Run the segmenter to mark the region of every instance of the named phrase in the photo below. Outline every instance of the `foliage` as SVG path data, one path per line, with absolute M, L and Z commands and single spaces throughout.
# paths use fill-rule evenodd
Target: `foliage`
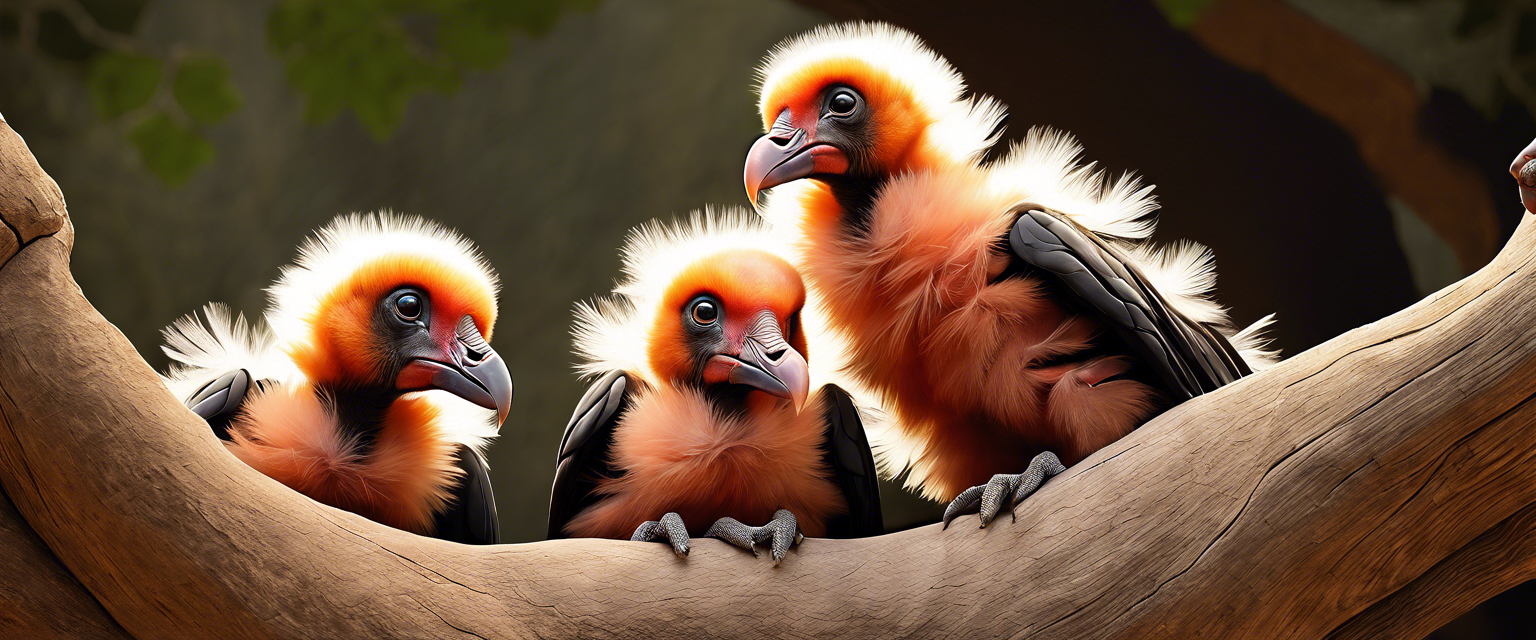
M 413 96 L 424 91 L 450 92 L 458 87 L 466 71 L 492 69 L 511 52 L 513 34 L 541 35 L 551 29 L 566 10 L 594 7 L 596 0 L 286 0 L 273 9 L 266 24 L 268 43 L 285 64 L 290 83 L 306 96 L 305 115 L 312 122 L 329 122 L 348 108 L 377 141 L 387 140 L 398 127 Z M 86 85 L 99 114 L 107 121 L 130 123 L 126 138 L 152 173 L 171 186 L 183 184 L 215 157 L 215 149 L 203 131 L 239 111 L 243 101 L 226 61 L 205 52 L 185 54 L 181 42 L 157 46 L 131 36 L 146 0 L 84 0 L 84 15 L 22 6 L 12 9 L 0 8 L 0 36 L 19 37 L 20 16 L 32 10 L 40 29 L 35 35 L 37 51 L 64 62 L 84 61 Z
M 287 0 L 273 11 L 266 26 L 270 46 L 284 59 L 291 84 L 307 96 L 305 116 L 313 122 L 328 122 L 348 107 L 376 140 L 388 140 L 400 123 L 412 96 L 427 90 L 450 92 L 457 87 L 466 70 L 492 68 L 510 52 L 512 33 L 541 34 L 552 26 L 564 9 L 591 6 L 596 0 L 525 0 L 518 2 L 494 2 L 486 0 Z
M 1182 29 L 1192 26 L 1204 12 L 1216 0 L 1155 0 L 1155 3 L 1171 24 Z
M 106 51 L 92 60 L 87 77 L 88 86 L 99 112 L 106 118 L 110 119 L 126 114 L 146 104 L 155 93 L 161 70 L 161 62 L 157 59 L 146 56 Z
M 169 185 L 183 184 L 200 167 L 211 162 L 215 155 L 212 144 L 192 125 L 211 125 L 234 113 L 241 105 L 241 96 L 229 79 L 229 70 L 222 60 L 211 57 L 178 58 L 169 55 L 165 61 L 152 55 L 104 50 L 90 59 L 87 84 L 99 113 L 108 121 L 124 118 L 136 121 L 127 136 L 147 168 Z
M 179 185 L 189 179 L 196 169 L 210 162 L 214 156 L 214 146 L 202 136 L 178 124 L 173 117 L 164 112 L 157 112 L 147 117 L 132 129 L 129 134 L 130 141 L 151 170 L 169 185 Z
M 215 58 L 197 58 L 181 62 L 173 86 L 173 94 L 177 102 L 191 119 L 204 124 L 216 122 L 238 110 L 241 104 L 241 96 L 229 79 L 229 70 L 223 62 Z

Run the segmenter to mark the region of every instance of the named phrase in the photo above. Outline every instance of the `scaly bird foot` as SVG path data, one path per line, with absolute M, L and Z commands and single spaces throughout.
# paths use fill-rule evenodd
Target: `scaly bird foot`
M 681 517 L 676 512 L 668 512 L 661 517 L 659 521 L 649 521 L 640 525 L 633 534 L 630 540 L 643 542 L 656 541 L 665 541 L 669 543 L 678 557 L 686 557 L 690 549 L 690 537 Z
M 778 509 L 771 521 L 760 527 L 751 527 L 729 517 L 722 518 L 714 523 L 705 534 L 706 537 L 714 537 L 733 545 L 750 551 L 756 556 L 756 545 L 770 541 L 770 553 L 775 565 L 779 564 L 791 548 L 803 541 L 795 516 L 787 510 Z
M 967 513 L 978 513 L 980 517 L 980 526 L 985 529 L 1005 506 L 1013 516 L 1013 509 L 1042 485 L 1045 480 L 1066 470 L 1054 452 L 1044 452 L 1034 457 L 1022 474 L 995 474 L 987 484 L 971 487 L 960 494 L 946 508 L 942 524 L 946 528 L 954 518 Z

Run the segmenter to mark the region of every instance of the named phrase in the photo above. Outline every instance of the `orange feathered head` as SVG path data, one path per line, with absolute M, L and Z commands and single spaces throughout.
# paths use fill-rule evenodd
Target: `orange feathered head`
M 1001 106 L 989 98 L 967 99 L 964 81 L 947 61 L 926 47 L 913 34 L 878 22 L 822 27 L 777 46 L 762 65 L 759 107 L 767 134 L 754 144 L 747 161 L 745 179 L 749 197 L 755 201 L 759 190 L 803 177 L 833 180 L 843 177 L 866 179 L 948 163 L 974 163 L 995 140 L 1003 114 Z
M 804 404 L 809 388 L 806 339 L 800 322 L 806 300 L 806 289 L 798 272 L 780 254 L 780 245 L 765 226 L 743 211 L 720 217 L 696 215 L 688 225 L 645 225 L 632 234 L 624 252 L 627 279 L 614 289 L 618 296 L 578 306 L 577 349 L 590 360 L 581 370 L 594 374 L 618 368 L 635 372 L 654 384 L 695 386 L 743 395 L 756 391 L 791 400 L 797 409 Z
M 284 269 L 278 282 L 268 290 L 273 303 L 266 316 L 283 348 L 309 380 L 317 384 L 349 388 L 378 388 L 404 392 L 440 388 L 497 411 L 503 419 L 511 398 L 511 381 L 505 365 L 487 343 L 496 317 L 497 278 L 472 245 L 457 234 L 420 218 L 380 214 L 341 216 L 306 241 L 295 264 Z

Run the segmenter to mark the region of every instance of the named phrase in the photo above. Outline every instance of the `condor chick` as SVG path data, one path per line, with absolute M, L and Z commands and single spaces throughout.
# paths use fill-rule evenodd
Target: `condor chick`
M 633 232 L 624 251 L 626 277 L 610 298 L 579 306 L 575 335 L 583 374 L 601 377 L 582 398 L 562 441 L 551 499 L 549 535 L 669 541 L 677 555 L 687 555 L 690 535 L 712 536 L 750 550 L 766 542 L 776 565 L 802 535 L 848 537 L 879 534 L 881 525 L 875 467 L 858 413 L 848 394 L 829 384 L 808 400 L 812 380 L 803 314 L 807 295 L 798 273 L 772 250 L 768 233 L 745 214 L 695 218 L 688 224 L 668 227 L 652 223 Z
M 944 518 L 979 509 L 982 525 L 1035 490 L 1046 478 L 1113 442 L 1170 405 L 1230 382 L 1268 361 L 1256 332 L 1268 319 L 1243 332 L 1230 331 L 1223 309 L 1206 298 L 1215 278 L 1209 252 L 1191 243 L 1160 251 L 1142 242 L 1152 232 L 1153 197 L 1130 176 L 1112 181 L 1078 162 L 1079 148 L 1067 135 L 1036 129 L 1002 158 L 982 162 L 1000 130 L 1003 108 L 989 97 L 968 98 L 961 75 L 909 33 L 879 23 L 821 28 L 780 45 L 761 69 L 760 111 L 767 132 L 750 149 L 744 175 L 749 198 L 780 184 L 762 214 L 798 234 L 799 270 L 824 300 L 832 325 L 850 340 L 851 375 L 883 400 L 895 419 L 891 441 L 874 434 L 884 472 L 910 470 L 909 481 L 931 499 L 954 499 Z
M 165 380 L 204 419 L 236 457 L 259 471 L 316 500 L 407 531 L 464 543 L 494 544 L 497 536 L 496 511 L 482 450 L 506 416 L 514 395 L 508 367 L 487 343 L 496 317 L 496 276 L 471 244 L 456 234 L 420 218 L 382 214 L 340 217 L 305 242 L 295 264 L 284 269 L 278 282 L 269 289 L 268 327 L 249 325 L 220 304 L 206 307 L 206 326 L 191 314 L 165 329 L 166 352 L 175 362 Z

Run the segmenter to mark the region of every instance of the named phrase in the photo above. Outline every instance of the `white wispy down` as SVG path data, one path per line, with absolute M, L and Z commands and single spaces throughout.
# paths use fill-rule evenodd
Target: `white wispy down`
M 264 322 L 251 323 L 222 304 L 213 302 L 205 307 L 200 318 L 196 312 L 182 317 L 161 331 L 166 344 L 161 348 L 173 361 L 163 380 L 177 397 L 184 400 L 214 378 L 237 369 L 246 369 L 255 380 L 273 380 L 284 386 L 308 382 L 287 354 L 287 345 L 308 339 L 308 321 L 324 298 L 360 268 L 385 257 L 416 256 L 432 260 L 462 275 L 465 281 L 487 289 L 494 300 L 498 278 L 473 244 L 452 230 L 419 217 L 386 213 L 341 215 L 304 241 L 295 264 L 285 267 L 277 283 L 268 289 L 269 303 Z M 430 391 L 419 394 L 439 409 L 439 422 L 452 439 L 482 452 L 489 440 L 497 435 L 495 413 L 443 391 Z

